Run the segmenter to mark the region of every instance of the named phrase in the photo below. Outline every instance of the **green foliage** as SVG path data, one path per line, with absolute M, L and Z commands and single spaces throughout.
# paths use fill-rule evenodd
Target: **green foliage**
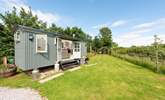
M 62 34 L 60 35 L 64 34 L 64 29 L 55 25 L 56 24 L 53 24 L 46 30 L 53 33 Z
M 73 27 L 69 30 L 71 31 L 69 35 L 72 36 L 74 35 L 74 37 L 82 40 L 83 41 L 85 41 L 86 37 L 86 35 L 82 30 L 82 29 L 77 27 Z
M 147 68 L 153 71 L 155 71 L 156 70 L 154 62 L 153 62 L 148 58 L 143 58 L 135 56 L 123 55 L 114 54 L 112 55 L 121 59 L 125 60 L 137 65 Z
M 118 44 L 114 42 L 112 42 L 112 48 L 117 48 L 118 46 Z
M 55 25 L 56 24 L 52 24 L 47 30 L 47 31 L 59 34 L 60 35 L 66 36 L 67 37 L 79 39 L 83 41 L 87 41 L 85 40 L 89 37 L 88 36 L 85 32 L 83 32 L 81 28 L 75 27 L 68 27 L 64 29 Z
M 12 69 L 14 68 L 9 66 L 10 65 L 6 66 L 2 64 L 0 64 L 0 71 L 1 73 L 9 71 Z
M 104 48 L 105 47 L 111 48 L 112 46 L 112 34 L 111 30 L 107 27 L 104 27 L 100 29 L 100 36 L 101 44 Z
M 30 9 L 27 11 L 23 8 L 18 12 L 16 8 L 14 7 L 12 11 L 10 13 L 9 11 L 4 14 L 0 14 L 0 19 L 3 21 L 4 25 L 4 30 L 2 31 L 0 31 L 0 35 L 2 38 L 0 41 L 1 48 L 0 49 L 0 58 L 3 56 L 14 56 L 14 36 L 15 26 L 18 25 L 22 25 L 45 30 L 50 32 L 59 34 L 65 37 L 71 38 L 75 38 L 86 42 L 87 50 L 89 53 L 92 49 L 95 51 L 97 51 L 102 47 L 112 48 L 117 47 L 117 44 L 113 42 L 112 41 L 112 34 L 111 30 L 107 27 L 100 29 L 100 34 L 99 36 L 94 38 L 94 40 L 92 40 L 92 37 L 85 33 L 81 28 L 75 27 L 70 27 L 64 28 L 56 26 L 58 25 L 53 24 L 49 27 L 47 27 L 47 24 L 38 19 L 37 15 L 33 15 L 31 9 Z
M 117 48 L 113 48 L 113 52 L 119 54 L 128 54 L 130 56 L 147 57 L 148 57 L 152 59 L 154 62 L 155 58 L 155 55 L 154 50 L 155 52 L 155 47 L 153 46 L 144 46 L 138 47 L 132 46 L 134 47 L 126 48 L 121 47 Z M 165 60 L 165 48 L 163 47 L 165 45 L 160 46 L 158 51 L 159 53 L 159 60 L 161 61 Z
M 98 51 L 101 47 L 101 41 L 100 40 L 96 35 L 94 39 L 93 38 L 92 47 L 94 48 L 92 48 L 95 52 L 99 52 Z
M 81 28 L 75 27 L 68 27 L 64 29 L 55 25 L 56 24 L 52 24 L 47 30 L 47 31 L 56 33 L 63 36 L 70 38 L 74 38 L 79 40 L 87 42 L 86 43 L 88 53 L 90 50 L 91 45 L 92 41 L 92 37 L 84 32 Z
M 0 65 L 0 72 L 3 72 L 7 70 L 8 69 L 5 65 L 1 64 Z
M 41 22 L 43 21 L 38 20 L 37 16 L 32 14 L 31 10 L 29 8 L 29 11 L 25 11 L 24 7 L 23 9 L 22 7 L 20 11 L 18 14 L 16 9 L 15 6 L 11 12 L 5 12 L 5 14 L 0 14 L 0 18 L 3 22 L 4 26 L 3 30 L 0 31 L 0 38 L 1 36 L 0 45 L 1 45 L 0 50 L 0 58 L 4 56 L 14 56 L 14 36 L 15 26 L 18 25 L 22 25 L 29 26 L 35 28 L 46 29 L 46 23 Z
M 133 46 L 129 48 L 118 47 L 120 48 L 113 48 L 112 50 L 112 54 L 117 57 L 124 59 L 138 65 L 140 65 L 144 67 L 148 68 L 155 71 L 156 69 L 156 60 L 155 47 L 153 46 L 143 46 L 139 47 Z M 159 63 L 158 67 L 159 65 L 162 73 L 163 72 L 164 74 L 165 70 L 165 49 L 164 44 L 162 44 L 159 46 L 158 53 L 159 62 L 158 65 Z
M 108 27 L 104 27 L 100 29 L 100 33 L 97 37 L 96 35 L 92 41 L 92 50 L 98 53 L 98 52 L 102 52 L 102 54 L 105 50 L 108 54 L 109 50 L 109 49 L 118 47 L 118 44 L 112 41 L 112 34 L 111 29 L 108 28 Z M 111 53 L 111 50 L 110 51 Z
M 89 49 L 89 45 L 91 41 L 91 37 L 84 32 L 83 32 L 81 28 L 75 27 L 71 27 L 73 28 L 68 27 L 65 29 L 64 29 L 53 24 L 49 27 L 47 27 L 47 23 L 42 21 L 38 19 L 37 15 L 33 15 L 31 10 L 30 7 L 28 11 L 27 11 L 23 8 L 18 12 L 16 8 L 14 6 L 13 9 L 10 13 L 9 11 L 4 13 L 3 15 L 1 12 L 0 17 L 1 21 L 2 19 L 4 26 L 2 31 L 2 24 L 0 27 L 1 28 L 0 35 L 1 39 L 0 40 L 0 58 L 4 56 L 14 56 L 14 36 L 15 26 L 18 25 L 28 26 L 34 28 L 40 29 L 51 32 L 59 34 L 65 37 L 73 38 L 73 34 L 74 36 L 74 38 L 87 42 L 87 46 Z
M 90 52 L 92 47 L 92 37 L 90 35 L 86 35 L 86 40 L 87 52 Z

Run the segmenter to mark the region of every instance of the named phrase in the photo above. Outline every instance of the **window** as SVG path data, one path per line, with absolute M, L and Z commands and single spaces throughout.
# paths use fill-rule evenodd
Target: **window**
M 41 35 L 36 35 L 36 52 L 39 53 L 43 53 L 47 52 L 47 35 L 43 34 L 39 34 Z
M 75 43 L 75 49 L 74 47 L 75 50 L 73 51 L 78 52 L 80 51 L 80 43 Z
M 18 31 L 16 32 L 14 37 L 16 42 L 19 42 L 20 40 L 20 31 Z

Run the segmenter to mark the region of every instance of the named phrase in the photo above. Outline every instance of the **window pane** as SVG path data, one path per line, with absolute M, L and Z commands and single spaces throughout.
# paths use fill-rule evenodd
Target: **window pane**
M 79 43 L 75 43 L 75 52 L 79 52 L 80 50 L 80 44 Z
M 37 40 L 36 42 L 37 42 L 36 46 L 37 44 L 37 52 L 46 52 L 47 50 L 47 35 L 38 35 L 36 36 Z

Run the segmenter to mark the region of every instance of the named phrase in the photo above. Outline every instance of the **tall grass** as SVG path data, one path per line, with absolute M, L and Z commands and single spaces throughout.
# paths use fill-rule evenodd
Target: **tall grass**
M 145 57 L 131 56 L 125 54 L 121 55 L 123 54 L 115 54 L 113 53 L 112 55 L 119 58 L 127 61 L 140 66 L 144 67 L 153 71 L 156 72 L 156 66 L 155 62 L 154 62 L 149 58 Z M 160 73 L 164 73 L 165 75 L 165 65 L 163 63 L 159 63 L 160 71 Z

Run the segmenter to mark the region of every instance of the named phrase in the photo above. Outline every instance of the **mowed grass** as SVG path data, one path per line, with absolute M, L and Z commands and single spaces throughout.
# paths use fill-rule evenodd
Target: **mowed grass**
M 125 61 L 106 55 L 98 55 L 91 58 L 89 64 L 90 66 L 84 66 L 79 70 L 72 72 L 66 72 L 64 76 L 59 77 L 53 80 L 47 82 L 43 84 L 39 84 L 39 83 L 34 81 L 28 76 L 24 74 L 20 74 L 14 77 L 13 77 L 6 79 L 0 79 L 0 86 L 21 87 L 30 87 L 40 91 L 41 95 L 45 96 L 50 100 L 165 100 L 165 76 L 155 73 L 140 66 L 135 65 Z

